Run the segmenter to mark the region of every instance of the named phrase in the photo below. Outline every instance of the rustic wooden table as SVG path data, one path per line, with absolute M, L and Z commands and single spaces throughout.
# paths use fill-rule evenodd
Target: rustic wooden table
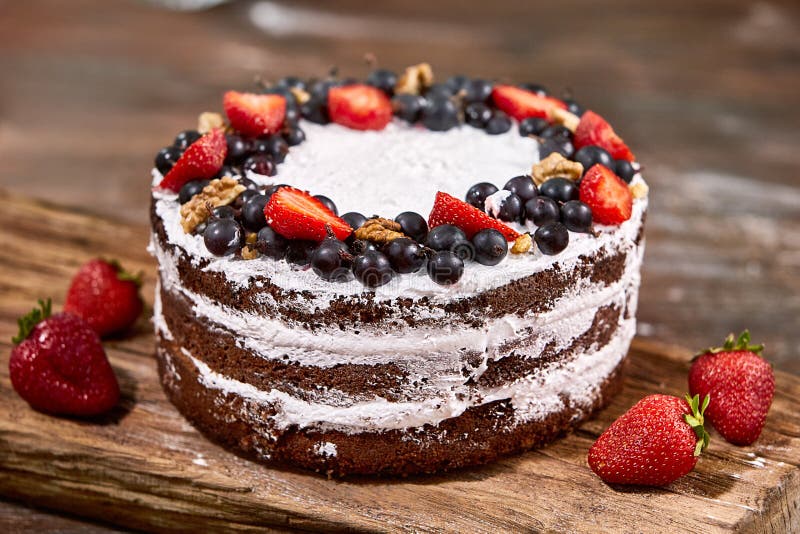
M 379 3 L 350 0 L 330 4 L 307 2 L 235 2 L 197 13 L 163 12 L 145 1 L 33 0 L 0 4 L 0 189 L 144 225 L 147 206 L 147 173 L 157 148 L 169 142 L 175 132 L 193 125 L 198 109 L 218 109 L 220 93 L 229 87 L 245 87 L 256 74 L 268 79 L 287 74 L 320 75 L 336 64 L 346 74 L 365 76 L 363 53 L 372 51 L 384 66 L 396 68 L 421 60 L 429 60 L 442 75 L 462 72 L 503 79 L 538 81 L 558 92 L 566 90 L 610 118 L 643 161 L 653 193 L 639 315 L 639 336 L 701 348 L 745 326 L 768 345 L 767 356 L 779 369 L 800 374 L 800 82 L 800 4 L 793 0 L 762 2 L 677 0 L 658 7 L 633 0 L 533 3 L 402 0 Z M 57 528 L 63 520 L 7 504 L 0 507 L 0 525 L 16 531 L 32 524 Z

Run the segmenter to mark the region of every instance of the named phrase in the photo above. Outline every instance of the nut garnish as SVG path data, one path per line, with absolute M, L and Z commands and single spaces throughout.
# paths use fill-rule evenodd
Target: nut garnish
M 527 233 L 524 233 L 517 238 L 514 243 L 510 250 L 511 254 L 520 254 L 525 253 L 531 250 L 532 246 L 532 242 L 531 235 Z
M 649 187 L 643 182 L 640 181 L 636 183 L 629 186 L 629 188 L 634 198 L 638 199 L 646 197 L 649 191 Z
M 309 101 L 311 97 L 308 92 L 298 87 L 291 87 L 290 91 L 300 105 L 304 104 Z
M 245 245 L 241 250 L 241 255 L 244 260 L 251 260 L 260 257 L 260 253 L 254 246 L 250 245 Z
M 537 186 L 552 178 L 559 177 L 564 177 L 576 182 L 583 175 L 583 165 L 578 162 L 574 162 L 569 160 L 557 152 L 553 152 L 544 159 L 532 166 L 532 177 Z
M 377 217 L 368 220 L 360 227 L 355 232 L 356 239 L 367 240 L 379 243 L 386 243 L 405 236 L 401 231 L 401 225 L 393 220 Z
M 181 220 L 181 225 L 186 233 L 190 233 L 201 223 L 208 219 L 211 209 L 232 203 L 246 188 L 235 179 L 227 176 L 212 181 L 180 208 Z
M 213 112 L 202 112 L 198 118 L 198 125 L 197 129 L 199 133 L 203 134 L 207 133 L 216 128 L 222 128 L 224 125 L 224 120 L 221 114 Z
M 576 115 L 564 109 L 556 107 L 553 107 L 550 113 L 550 117 L 551 121 L 564 126 L 574 133 L 576 130 L 581 119 Z
M 427 63 L 421 63 L 406 68 L 395 86 L 395 94 L 413 94 L 418 95 L 433 84 L 433 72 L 431 66 Z

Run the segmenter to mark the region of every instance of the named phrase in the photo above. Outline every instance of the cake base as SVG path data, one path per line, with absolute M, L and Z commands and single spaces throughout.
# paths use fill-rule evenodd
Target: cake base
M 599 383 L 590 408 L 577 409 L 566 406 L 563 410 L 548 414 L 544 419 L 526 422 L 514 422 L 514 411 L 509 400 L 501 400 L 470 408 L 460 415 L 443 421 L 437 425 L 426 425 L 416 428 L 351 434 L 336 430 L 323 430 L 288 428 L 272 439 L 267 413 L 259 413 L 257 406 L 246 406 L 249 400 L 237 394 L 207 387 L 203 384 L 200 371 L 190 357 L 171 341 L 159 335 L 157 350 L 159 373 L 162 385 L 169 399 L 192 424 L 210 439 L 231 450 L 258 461 L 304 468 L 334 476 L 366 475 L 404 476 L 413 474 L 441 472 L 488 463 L 499 458 L 543 446 L 571 430 L 606 406 L 621 388 L 625 358 Z

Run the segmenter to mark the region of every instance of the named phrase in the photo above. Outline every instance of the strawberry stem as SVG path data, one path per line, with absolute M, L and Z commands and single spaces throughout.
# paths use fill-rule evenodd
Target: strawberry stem
M 751 339 L 749 330 L 745 329 L 737 338 L 733 333 L 729 334 L 725 340 L 722 347 L 711 347 L 699 353 L 698 356 L 709 353 L 713 354 L 722 352 L 733 351 L 748 351 L 760 355 L 763 350 L 764 346 L 763 344 L 750 345 Z
M 702 402 L 702 406 L 700 403 L 699 395 L 695 394 L 692 398 L 688 394 L 684 397 L 693 413 L 684 415 L 685 420 L 693 429 L 698 439 L 693 456 L 699 456 L 708 446 L 710 437 L 704 427 L 704 413 L 710 402 L 710 396 L 706 395 Z
M 16 336 L 12 338 L 12 342 L 15 346 L 26 339 L 36 325 L 43 320 L 50 317 L 52 309 L 52 301 L 48 298 L 46 301 L 38 300 L 39 308 L 34 308 L 32 311 L 18 319 L 19 332 Z
M 115 259 L 105 260 L 114 267 L 117 272 L 117 278 L 121 281 L 129 281 L 135 283 L 137 287 L 141 287 L 142 283 L 143 271 L 139 271 L 138 273 L 132 273 L 125 270 L 119 262 L 119 261 Z

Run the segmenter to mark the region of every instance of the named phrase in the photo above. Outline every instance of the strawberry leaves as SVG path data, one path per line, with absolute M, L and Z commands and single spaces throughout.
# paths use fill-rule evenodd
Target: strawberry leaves
M 18 319 L 18 323 L 19 331 L 17 335 L 12 338 L 12 342 L 15 346 L 25 340 L 37 324 L 51 316 L 52 310 L 52 301 L 48 298 L 46 301 L 38 300 L 39 307 L 32 310 L 32 311 Z
M 704 426 L 704 413 L 710 402 L 710 395 L 706 395 L 701 406 L 699 394 L 692 397 L 687 394 L 685 398 L 690 407 L 692 413 L 684 416 L 686 422 L 691 426 L 698 438 L 698 441 L 694 451 L 694 456 L 698 456 L 709 446 L 710 437 Z

